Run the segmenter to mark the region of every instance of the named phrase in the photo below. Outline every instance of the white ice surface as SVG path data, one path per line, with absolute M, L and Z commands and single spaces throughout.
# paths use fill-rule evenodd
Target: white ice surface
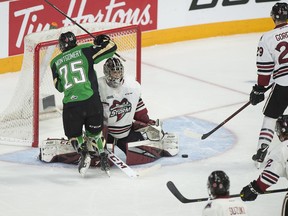
M 205 140 L 191 139 L 182 132 L 186 130 L 202 134 L 207 133 L 247 102 L 251 88 L 256 80 L 256 68 L 255 59 L 258 40 L 261 34 L 253 34 L 218 37 L 150 47 L 142 49 L 142 80 L 143 98 L 149 110 L 151 118 L 161 118 L 168 132 L 178 132 L 180 140 L 180 154 L 185 153 L 189 154 L 189 159 L 183 159 L 180 155 L 174 158 L 164 158 L 149 165 L 132 167 L 137 171 L 143 171 L 155 164 L 161 164 L 162 167 L 137 179 L 130 179 L 116 167 L 112 167 L 110 179 L 98 169 L 90 169 L 86 178 L 82 178 L 77 172 L 77 168 L 73 166 L 49 165 L 40 163 L 36 158 L 38 150 L 27 147 L 20 147 L 4 145 L 0 145 L 0 215 L 7 216 L 93 216 L 97 215 L 108 216 L 172 216 L 179 215 L 183 216 L 200 215 L 206 202 L 184 204 L 179 202 L 169 191 L 166 186 L 166 182 L 170 180 L 174 182 L 180 191 L 188 198 L 198 198 L 207 197 L 206 181 L 209 174 L 216 169 L 224 170 L 230 177 L 231 183 L 231 194 L 238 194 L 242 188 L 257 177 L 261 170 L 256 169 L 251 158 L 256 149 L 259 130 L 262 123 L 262 110 L 264 103 L 254 106 L 249 106 Z M 282 202 L 285 193 L 258 196 L 256 201 L 247 203 L 251 216 L 263 216 L 280 215 Z M 0 74 L 0 86 L 1 98 L 0 111 L 5 108 L 17 84 L 18 73 Z M 41 122 L 41 129 L 40 140 L 49 137 L 63 137 L 63 132 L 61 120 L 54 120 Z M 284 178 L 270 189 L 287 187 L 287 182 Z

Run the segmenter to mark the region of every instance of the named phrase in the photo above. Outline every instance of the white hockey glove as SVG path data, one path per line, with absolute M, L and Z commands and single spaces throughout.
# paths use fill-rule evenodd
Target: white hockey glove
M 176 134 L 172 133 L 165 133 L 163 138 L 162 141 L 163 152 L 163 156 L 168 156 L 168 157 L 177 155 L 179 153 L 179 149 L 178 136 Z

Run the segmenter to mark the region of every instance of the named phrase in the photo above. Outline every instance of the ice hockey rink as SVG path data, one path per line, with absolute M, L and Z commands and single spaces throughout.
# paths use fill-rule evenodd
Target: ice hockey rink
M 38 149 L 27 147 L 21 147 L 6 145 L 0 145 L 0 216 L 32 216 L 36 215 L 47 216 L 88 216 L 92 215 L 119 216 L 173 216 L 177 215 L 186 216 L 193 216 L 200 215 L 206 202 L 200 202 L 183 204 L 176 199 L 166 187 L 167 181 L 173 181 L 182 194 L 189 199 L 208 197 L 206 184 L 208 176 L 213 170 L 223 170 L 229 175 L 231 183 L 230 194 L 237 194 L 251 181 L 257 178 L 261 170 L 256 169 L 251 157 L 256 151 L 258 135 L 262 122 L 262 114 L 263 102 L 255 106 L 250 105 L 229 121 L 221 128 L 204 140 L 193 138 L 187 132 L 202 134 L 210 131 L 242 106 L 248 101 L 250 91 L 256 80 L 256 66 L 255 61 L 257 44 L 262 33 L 247 34 L 188 41 L 142 48 L 142 97 L 148 107 L 151 118 L 158 118 L 162 120 L 164 131 L 177 133 L 179 137 L 180 149 L 179 155 L 172 158 L 162 158 L 152 163 L 141 166 L 130 166 L 142 175 L 137 178 L 130 178 L 115 166 L 111 167 L 111 178 L 98 169 L 92 168 L 88 171 L 87 175 L 84 179 L 78 174 L 76 166 L 60 164 L 44 164 L 37 160 Z M 255 202 L 247 202 L 249 213 L 254 216 L 259 215 L 263 216 L 280 215 L 282 202 L 285 193 L 259 195 Z M 7 73 L 0 76 L 0 84 L 1 98 L 0 111 L 5 109 L 17 85 L 19 73 Z M 41 122 L 41 130 L 40 139 L 56 136 L 64 136 L 61 121 L 48 121 Z M 287 188 L 286 179 L 281 179 L 278 184 L 269 189 Z M 279 142 L 275 135 L 274 140 L 275 147 Z M 189 158 L 182 158 L 180 154 L 188 154 Z

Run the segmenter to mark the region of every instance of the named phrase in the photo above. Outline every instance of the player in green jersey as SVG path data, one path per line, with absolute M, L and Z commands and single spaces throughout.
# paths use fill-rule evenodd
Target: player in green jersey
M 63 104 L 63 115 L 62 115 L 64 130 L 65 134 L 75 149 L 80 155 L 80 160 L 78 166 L 79 173 L 83 176 L 85 175 L 90 165 L 91 160 L 85 139 L 86 137 L 94 142 L 99 152 L 100 158 L 101 169 L 108 173 L 110 168 L 102 139 L 103 117 L 103 109 L 98 90 L 98 83 L 96 71 L 94 70 L 93 66 L 104 59 L 112 57 L 117 49 L 117 45 L 106 35 L 100 35 L 96 37 L 93 44 L 88 43 L 86 44 L 77 45 L 77 40 L 75 36 L 72 32 L 61 33 L 59 40 L 59 47 L 62 53 L 55 57 L 50 63 L 55 87 L 58 91 L 64 93 Z M 83 134 L 83 125 L 85 129 L 85 134 Z

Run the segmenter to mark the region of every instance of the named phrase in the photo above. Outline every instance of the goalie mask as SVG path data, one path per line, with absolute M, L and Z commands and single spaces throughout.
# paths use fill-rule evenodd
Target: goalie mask
M 286 21 L 288 17 L 288 7 L 287 3 L 281 2 L 283 3 L 277 3 L 273 6 L 270 14 L 273 20 Z
M 122 84 L 123 80 L 124 72 L 124 68 L 121 62 L 118 58 L 108 58 L 103 67 L 103 69 L 106 81 L 109 86 L 113 88 L 117 88 L 118 87 Z
M 211 173 L 208 178 L 207 185 L 209 195 L 213 198 L 215 198 L 219 196 L 225 196 L 229 195 L 230 186 L 230 182 L 229 178 L 226 174 L 226 173 L 220 170 L 219 170 Z
M 282 142 L 288 139 L 288 115 L 281 115 L 277 120 L 276 122 L 276 126 L 275 130 L 280 141 Z
M 59 44 L 59 47 L 62 52 L 68 51 L 69 50 L 75 47 L 76 45 L 77 47 L 77 41 L 75 36 L 74 33 L 70 32 L 65 32 L 67 33 L 62 33 L 59 38 L 58 40 Z

